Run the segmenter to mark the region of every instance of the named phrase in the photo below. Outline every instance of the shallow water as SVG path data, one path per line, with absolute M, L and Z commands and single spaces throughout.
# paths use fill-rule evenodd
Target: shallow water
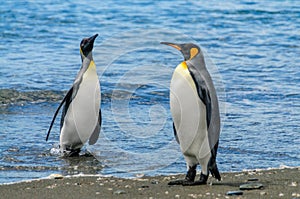
M 1 54 L 0 85 L 0 183 L 16 181 L 47 176 L 52 173 L 75 174 L 81 173 L 110 175 L 126 177 L 142 173 L 149 175 L 180 173 L 185 172 L 185 164 L 174 139 L 169 109 L 169 84 L 173 69 L 183 60 L 182 56 L 173 49 L 158 44 L 162 41 L 179 42 L 195 42 L 206 50 L 208 68 L 211 73 L 217 87 L 222 115 L 222 129 L 217 160 L 220 171 L 240 171 L 246 169 L 277 167 L 281 165 L 300 166 L 299 146 L 300 142 L 300 87 L 299 57 L 300 53 L 300 4 L 296 1 L 231 1 L 224 2 L 218 1 L 203 2 L 193 1 L 156 1 L 152 2 L 136 1 L 125 2 L 111 1 L 101 2 L 91 1 L 87 4 L 80 1 L 55 1 L 47 2 L 39 1 L 8 1 L 0 6 L 0 50 Z M 70 87 L 80 67 L 79 44 L 83 37 L 90 36 L 99 33 L 94 46 L 94 58 L 101 83 L 103 124 L 100 138 L 96 145 L 86 147 L 83 151 L 83 156 L 79 158 L 63 158 L 49 152 L 57 146 L 59 138 L 59 122 L 56 122 L 49 141 L 45 143 L 45 137 L 52 117 L 63 95 Z

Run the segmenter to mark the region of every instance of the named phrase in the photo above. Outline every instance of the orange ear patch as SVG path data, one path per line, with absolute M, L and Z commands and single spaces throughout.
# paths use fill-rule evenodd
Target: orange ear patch
M 190 51 L 190 59 L 188 60 L 190 60 L 198 54 L 198 49 L 196 48 L 191 48 Z

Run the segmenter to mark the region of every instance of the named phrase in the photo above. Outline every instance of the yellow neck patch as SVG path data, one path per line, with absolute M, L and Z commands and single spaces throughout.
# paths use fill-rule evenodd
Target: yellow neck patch
M 184 61 L 178 66 L 183 67 L 181 68 L 185 70 L 188 69 L 188 67 L 185 61 Z
M 93 60 L 91 60 L 88 68 L 90 69 L 91 68 L 95 68 L 96 66 Z

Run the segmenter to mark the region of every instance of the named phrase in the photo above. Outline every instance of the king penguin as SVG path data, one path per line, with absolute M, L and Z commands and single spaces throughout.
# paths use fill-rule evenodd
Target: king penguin
M 187 173 L 185 179 L 181 179 L 169 182 L 169 185 L 182 185 L 189 186 L 206 184 L 210 172 L 215 179 L 222 180 L 218 170 L 216 162 L 216 158 L 219 140 L 220 128 L 220 116 L 217 95 L 210 75 L 206 67 L 203 53 L 199 47 L 193 43 L 177 44 L 166 42 L 162 42 L 160 43 L 173 47 L 181 52 L 184 57 L 184 61 L 177 66 L 172 76 L 170 87 L 170 108 L 173 121 L 173 127 L 175 138 L 179 144 L 187 165 Z M 197 165 L 201 166 L 200 180 L 196 181 L 195 180 Z
M 92 145 L 96 143 L 98 139 L 101 127 L 101 121 L 102 121 L 100 104 L 101 98 L 100 84 L 96 70 L 96 66 L 93 59 L 92 52 L 94 42 L 98 34 L 91 37 L 83 39 L 80 44 L 80 52 L 82 63 L 82 65 L 72 86 L 62 100 L 54 115 L 47 134 L 46 141 L 49 139 L 50 132 L 60 108 L 64 105 L 61 118 L 60 127 L 60 151 L 64 153 L 67 156 L 77 156 L 84 144 L 89 140 L 89 144 Z

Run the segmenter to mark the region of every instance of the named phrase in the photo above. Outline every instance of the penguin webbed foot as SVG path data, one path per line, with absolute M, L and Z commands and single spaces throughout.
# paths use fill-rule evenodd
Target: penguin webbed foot
M 188 182 L 186 182 L 181 185 L 185 186 L 192 186 L 201 185 L 205 185 L 207 184 L 208 176 L 209 175 L 204 175 L 201 171 L 200 178 L 198 181 Z
M 63 156 L 66 157 L 79 157 L 79 154 L 81 150 L 79 149 L 73 149 L 71 150 L 67 150 L 63 151 Z
M 189 169 L 186 175 L 185 179 L 179 179 L 172 181 L 169 182 L 168 185 L 182 185 L 186 184 L 193 183 L 196 175 L 196 169 L 197 165 L 194 166 L 190 167 L 189 168 Z

